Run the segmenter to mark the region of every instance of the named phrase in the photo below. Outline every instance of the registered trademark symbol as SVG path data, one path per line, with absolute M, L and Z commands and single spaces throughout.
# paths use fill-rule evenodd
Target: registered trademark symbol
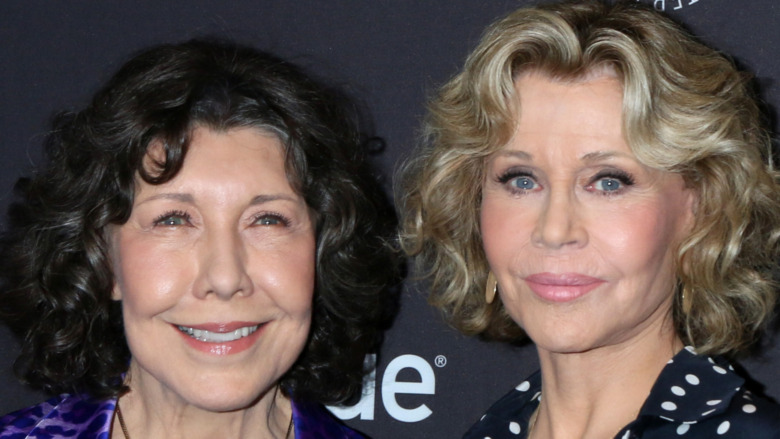
M 447 358 L 443 355 L 437 355 L 435 358 L 434 362 L 437 367 L 441 368 L 447 365 Z

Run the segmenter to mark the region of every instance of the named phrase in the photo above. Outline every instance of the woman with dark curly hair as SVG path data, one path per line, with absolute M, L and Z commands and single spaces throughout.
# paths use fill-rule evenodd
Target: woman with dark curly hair
M 780 437 L 780 410 L 777 405 L 750 393 L 722 355 L 733 355 L 753 343 L 771 315 L 776 295 L 771 274 L 777 260 L 780 231 L 780 180 L 772 165 L 770 141 L 744 75 L 727 58 L 697 42 L 663 15 L 636 1 L 605 2 L 580 0 L 518 10 L 490 26 L 458 75 L 444 85 L 430 107 L 426 147 L 411 163 L 403 186 L 404 246 L 432 279 L 431 299 L 462 332 L 515 342 L 527 335 L 536 345 L 541 369 L 492 406 L 464 438 L 775 438 Z
M 24 340 L 16 371 L 27 383 L 61 395 L 39 405 L 0 418 L 0 438 L 94 437 L 99 438 L 357 438 L 363 436 L 332 419 L 319 404 L 342 402 L 360 393 L 366 353 L 376 350 L 395 301 L 390 288 L 399 262 L 385 240 L 392 231 L 392 211 L 364 164 L 357 122 L 339 94 L 319 84 L 298 68 L 271 55 L 227 43 L 192 41 L 183 44 L 154 46 L 128 61 L 83 111 L 59 116 L 46 146 L 47 162 L 32 178 L 18 183 L 23 199 L 10 208 L 11 226 L 2 245 L 2 317 Z

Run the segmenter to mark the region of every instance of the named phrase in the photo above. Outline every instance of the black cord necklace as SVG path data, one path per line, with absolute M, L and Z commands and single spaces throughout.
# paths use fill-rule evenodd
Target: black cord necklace
M 125 424 L 118 400 L 117 399 L 116 407 L 116 411 L 117 417 L 119 421 L 120 426 L 125 439 L 130 439 L 127 428 Z
M 123 435 L 125 439 L 131 439 L 127 429 L 119 404 L 117 399 L 116 408 L 116 412 L 117 416 Z M 289 438 L 291 433 L 293 429 L 293 418 L 291 414 L 290 420 L 284 437 L 285 439 Z

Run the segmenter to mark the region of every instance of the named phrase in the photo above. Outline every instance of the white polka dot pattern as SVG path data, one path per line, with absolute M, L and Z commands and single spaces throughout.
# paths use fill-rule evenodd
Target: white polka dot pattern
M 663 403 L 662 403 L 661 407 L 665 410 L 669 411 L 673 411 L 677 409 L 677 406 L 673 402 L 667 401 Z
M 615 438 L 620 439 L 666 439 L 674 437 L 689 439 L 711 439 L 717 437 L 727 439 L 771 439 L 780 429 L 780 406 L 743 389 L 744 381 L 719 357 L 696 356 L 691 349 L 684 349 L 668 362 L 659 376 L 641 410 L 637 419 L 625 426 Z M 527 380 L 522 382 L 490 409 L 491 416 L 484 417 L 465 435 L 463 439 L 527 439 L 528 421 L 544 395 L 541 394 L 541 374 L 537 372 Z
M 720 374 L 725 374 L 728 372 L 723 368 L 722 367 L 715 365 L 717 366 L 713 366 L 713 370 Z

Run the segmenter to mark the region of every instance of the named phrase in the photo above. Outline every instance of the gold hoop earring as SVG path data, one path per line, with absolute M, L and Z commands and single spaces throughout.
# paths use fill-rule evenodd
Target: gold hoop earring
M 682 311 L 684 315 L 688 316 L 692 308 L 693 294 L 692 289 L 687 286 L 683 286 L 681 292 Z
M 487 304 L 491 304 L 494 300 L 497 293 L 498 287 L 497 280 L 495 276 L 492 271 L 489 271 L 486 284 L 485 293 L 485 299 Z

